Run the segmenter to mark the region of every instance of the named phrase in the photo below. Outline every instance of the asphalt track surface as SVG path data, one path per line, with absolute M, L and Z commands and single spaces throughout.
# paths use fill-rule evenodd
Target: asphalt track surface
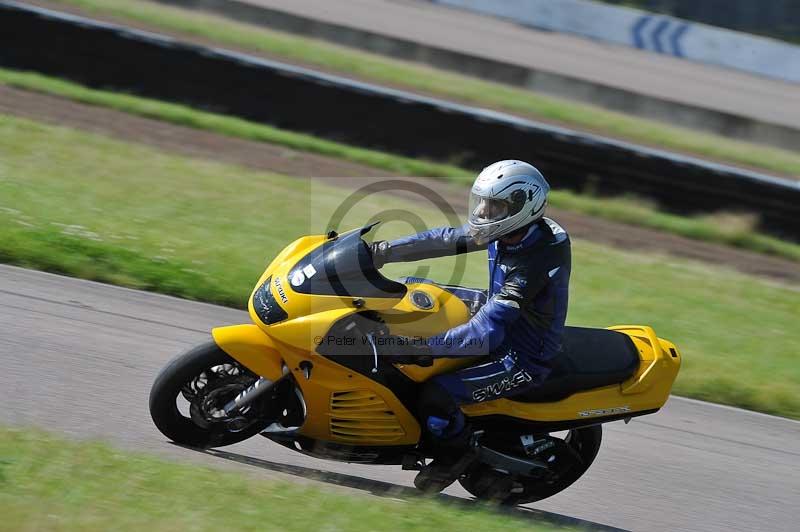
M 259 437 L 217 452 L 202 453 L 172 445 L 159 434 L 149 419 L 147 399 L 152 379 L 170 357 L 209 338 L 210 327 L 249 321 L 241 311 L 0 265 L 0 405 L 0 423 L 41 427 L 76 438 L 104 438 L 121 447 L 160 454 L 166 457 L 242 469 L 256 476 L 322 483 L 362 492 L 405 498 L 414 475 L 395 467 L 354 465 L 323 461 L 296 454 Z M 625 424 L 621 422 L 605 425 L 605 440 L 595 464 L 579 482 L 565 492 L 515 513 L 569 524 L 576 523 L 599 529 L 613 527 L 632 530 L 797 530 L 800 514 L 800 422 L 679 398 L 672 398 L 660 413 Z M 449 496 L 467 497 L 459 487 L 448 489 Z M 413 511 L 413 502 L 402 511 Z
M 265 6 L 293 14 L 421 43 L 580 79 L 663 99 L 734 114 L 784 126 L 795 127 L 800 123 L 800 91 L 798 85 L 742 72 L 703 64 L 559 33 L 540 31 L 495 18 L 433 4 L 420 0 L 339 0 L 328 2 L 317 0 L 242 0 L 248 3 Z

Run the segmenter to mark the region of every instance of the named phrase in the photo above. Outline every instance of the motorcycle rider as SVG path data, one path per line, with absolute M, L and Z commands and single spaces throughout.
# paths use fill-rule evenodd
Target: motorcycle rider
M 549 361 L 560 351 L 567 310 L 571 264 L 570 241 L 566 232 L 552 220 L 543 217 L 550 187 L 544 177 L 534 166 L 519 160 L 503 160 L 486 167 L 477 177 L 471 190 L 468 223 L 459 228 L 441 227 L 393 241 L 380 241 L 372 244 L 373 259 L 378 267 L 390 262 L 407 262 L 488 249 L 489 265 L 489 287 L 487 293 L 477 295 L 485 302 L 468 322 L 421 342 L 397 342 L 408 347 L 396 354 L 442 357 L 486 355 L 489 361 L 451 373 L 439 375 L 426 382 L 421 393 L 418 412 L 431 443 L 438 451 L 436 459 L 421 471 L 415 482 L 433 490 L 443 489 L 457 477 L 456 463 L 468 445 L 471 434 L 460 406 L 524 393 L 538 386 L 550 373 Z M 476 290 L 468 298 L 476 299 Z

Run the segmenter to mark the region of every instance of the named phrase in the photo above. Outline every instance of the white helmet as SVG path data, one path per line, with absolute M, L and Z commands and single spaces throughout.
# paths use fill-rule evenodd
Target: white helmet
M 470 227 L 470 233 L 480 245 L 495 240 L 540 219 L 544 213 L 550 186 L 542 175 L 534 166 L 519 160 L 503 160 L 486 167 L 478 176 L 471 190 L 468 223 Z

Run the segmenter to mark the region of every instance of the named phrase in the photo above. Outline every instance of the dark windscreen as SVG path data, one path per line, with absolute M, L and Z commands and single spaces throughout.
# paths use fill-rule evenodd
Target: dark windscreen
M 372 298 L 402 298 L 406 291 L 406 285 L 384 278 L 375 267 L 368 247 L 361 237 L 373 226 L 367 226 L 358 231 L 348 232 L 325 243 L 308 254 L 293 267 L 289 274 L 289 280 L 294 291 L 309 294 L 332 295 Z

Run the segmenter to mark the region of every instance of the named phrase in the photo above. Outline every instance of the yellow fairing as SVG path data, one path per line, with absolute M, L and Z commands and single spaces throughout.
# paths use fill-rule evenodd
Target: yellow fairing
M 250 297 L 249 309 L 254 324 L 213 329 L 213 338 L 222 349 L 257 374 L 273 380 L 281 375 L 285 363 L 303 393 L 307 414 L 299 434 L 315 439 L 353 445 L 415 445 L 420 438 L 420 427 L 414 417 L 391 390 L 379 382 L 315 353 L 317 345 L 328 333 L 333 325 L 354 312 L 376 311 L 393 334 L 414 337 L 430 337 L 467 321 L 470 313 L 461 300 L 440 287 L 430 284 L 409 284 L 405 295 L 400 297 L 362 298 L 300 293 L 294 290 L 288 276 L 299 259 L 328 240 L 326 236 L 308 236 L 293 242 L 269 265 L 256 286 L 254 293 L 269 279 L 269 290 L 287 316 L 269 325 L 261 322 Z M 463 406 L 464 412 L 470 416 L 502 415 L 543 422 L 554 422 L 639 412 L 660 408 L 666 401 L 680 365 L 680 357 L 674 345 L 657 337 L 649 326 L 620 326 L 611 328 L 631 337 L 639 352 L 641 362 L 637 374 L 621 384 L 578 393 L 561 401 L 548 403 L 525 403 L 504 399 Z M 398 366 L 401 371 L 417 382 L 473 364 L 474 358 L 438 359 L 432 367 Z M 411 297 L 417 292 L 430 308 L 423 308 Z M 304 368 L 313 365 L 310 378 L 306 378 Z
M 406 296 L 393 308 L 383 312 L 382 316 L 393 334 L 411 337 L 429 337 L 446 331 L 456 325 L 466 322 L 469 318 L 469 312 L 465 304 L 457 297 L 436 285 L 421 283 L 419 284 L 409 284 Z M 436 375 L 453 371 L 468 366 L 475 361 L 476 357 L 461 357 L 463 358 L 437 359 L 431 367 L 422 367 L 414 365 L 398 365 L 399 369 L 415 382 L 422 382 Z M 411 296 L 417 291 L 422 291 L 429 295 L 435 304 L 430 310 L 419 309 L 411 301 Z
M 238 325 L 213 329 L 212 334 L 216 343 L 227 353 L 260 376 L 273 380 L 281 376 L 284 362 L 292 373 L 303 394 L 307 409 L 307 417 L 299 433 L 310 438 L 342 443 L 369 445 L 414 445 L 420 438 L 420 427 L 416 420 L 389 389 L 363 375 L 349 370 L 315 353 L 298 349 L 271 338 L 255 325 Z M 300 365 L 303 361 L 311 362 L 313 366 L 311 378 L 307 380 Z
M 254 309 L 252 293 L 248 305 L 253 324 L 213 329 L 214 339 L 222 349 L 256 373 L 272 380 L 280 376 L 284 362 L 293 374 L 306 402 L 307 418 L 298 433 L 314 439 L 357 445 L 413 445 L 419 441 L 420 425 L 392 391 L 375 381 L 315 353 L 318 342 L 329 332 L 333 324 L 352 313 L 365 310 L 387 310 L 397 305 L 401 298 L 358 298 L 346 297 L 299 293 L 294 290 L 287 275 L 300 258 L 328 240 L 327 236 L 308 236 L 293 242 L 272 261 L 259 280 L 254 292 L 270 277 L 270 291 L 278 298 L 278 285 L 286 298 L 279 306 L 288 314 L 288 319 L 269 325 L 262 323 Z M 306 379 L 300 364 L 305 361 L 313 364 L 311 379 Z
M 282 372 L 281 357 L 273 341 L 256 326 L 251 324 L 212 328 L 212 335 L 216 344 L 229 355 L 255 373 L 268 379 L 275 380 L 281 376 Z
M 414 417 L 388 388 L 373 380 L 314 353 L 300 353 L 290 350 L 287 357 L 297 382 L 303 393 L 307 406 L 307 418 L 299 433 L 310 438 L 346 444 L 361 445 L 412 445 L 418 442 L 420 435 L 420 426 Z M 299 369 L 299 360 L 308 360 L 313 363 L 312 376 L 307 381 Z
M 280 305 L 288 314 L 288 320 L 270 325 L 263 324 L 254 309 L 252 292 L 248 304 L 248 309 L 253 321 L 272 337 L 295 348 L 313 351 L 319 341 L 328 331 L 334 322 L 353 312 L 368 310 L 384 310 L 395 306 L 400 298 L 360 298 L 302 293 L 294 290 L 288 278 L 289 271 L 293 268 L 299 259 L 328 240 L 326 236 L 308 236 L 299 239 L 288 246 L 268 267 L 253 290 L 253 293 L 271 276 L 271 289 L 278 298 L 278 289 L 283 292 L 285 299 Z
M 646 326 L 617 326 L 609 328 L 629 335 L 639 351 L 640 366 L 636 374 L 621 384 L 579 392 L 561 401 L 546 403 L 525 403 L 504 399 L 462 406 L 463 411 L 469 416 L 506 415 L 534 421 L 560 421 L 639 412 L 661 408 L 668 398 L 672 385 L 680 367 L 680 355 L 673 344 L 657 337 L 653 329 Z

